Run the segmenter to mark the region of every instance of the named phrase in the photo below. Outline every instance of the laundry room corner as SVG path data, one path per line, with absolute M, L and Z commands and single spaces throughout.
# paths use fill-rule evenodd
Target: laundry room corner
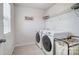
M 42 10 L 38 8 L 33 8 L 29 7 L 24 4 L 16 4 L 15 2 L 15 29 L 16 35 L 15 33 L 16 38 L 15 36 L 16 40 L 15 42 L 17 43 L 15 43 L 17 47 L 18 46 L 26 45 L 30 44 L 34 44 L 35 36 L 37 31 L 38 31 L 42 28 L 43 24 L 42 17 L 44 13 L 44 10 Z M 35 19 L 31 20 L 25 20 L 25 16 L 31 16 Z

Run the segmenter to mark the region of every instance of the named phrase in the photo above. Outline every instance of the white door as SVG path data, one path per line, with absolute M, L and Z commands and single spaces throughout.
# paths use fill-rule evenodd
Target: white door
M 4 39 L 3 30 L 3 5 L 4 4 L 0 3 L 0 55 L 4 54 L 3 52 L 4 48 L 3 50 L 4 43 L 7 41 Z

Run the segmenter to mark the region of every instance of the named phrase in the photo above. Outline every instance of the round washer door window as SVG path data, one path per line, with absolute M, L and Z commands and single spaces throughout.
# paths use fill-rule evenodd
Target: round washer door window
M 36 34 L 36 40 L 38 44 L 40 41 L 40 36 L 38 31 Z
M 43 35 L 42 42 L 44 47 L 46 51 L 50 52 L 52 48 L 52 45 L 50 39 L 46 34 L 44 37 Z

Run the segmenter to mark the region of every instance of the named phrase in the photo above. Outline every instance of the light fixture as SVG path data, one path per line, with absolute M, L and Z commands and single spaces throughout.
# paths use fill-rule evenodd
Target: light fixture
M 25 20 L 32 20 L 35 19 L 31 16 L 25 16 Z

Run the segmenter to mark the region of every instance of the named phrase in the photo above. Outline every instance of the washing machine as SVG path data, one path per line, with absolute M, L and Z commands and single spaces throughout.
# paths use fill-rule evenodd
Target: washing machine
M 42 30 L 38 30 L 40 31 L 37 31 L 36 36 L 35 44 L 41 49 L 41 42 L 42 34 Z
M 55 39 L 54 34 L 57 33 L 64 33 L 61 31 L 62 32 L 56 31 L 43 31 L 44 33 L 42 35 L 42 41 L 41 39 L 42 43 L 42 51 L 43 51 L 45 55 L 53 55 L 55 50 L 54 49 L 54 37 Z M 61 38 L 63 35 L 64 34 L 60 35 Z M 59 37 L 60 36 L 58 36 L 58 37 Z M 65 37 L 66 36 L 64 36 L 64 37 Z
M 43 31 L 42 38 L 42 50 L 45 55 L 53 55 L 53 41 L 54 37 L 53 39 L 54 33 L 51 31 Z

